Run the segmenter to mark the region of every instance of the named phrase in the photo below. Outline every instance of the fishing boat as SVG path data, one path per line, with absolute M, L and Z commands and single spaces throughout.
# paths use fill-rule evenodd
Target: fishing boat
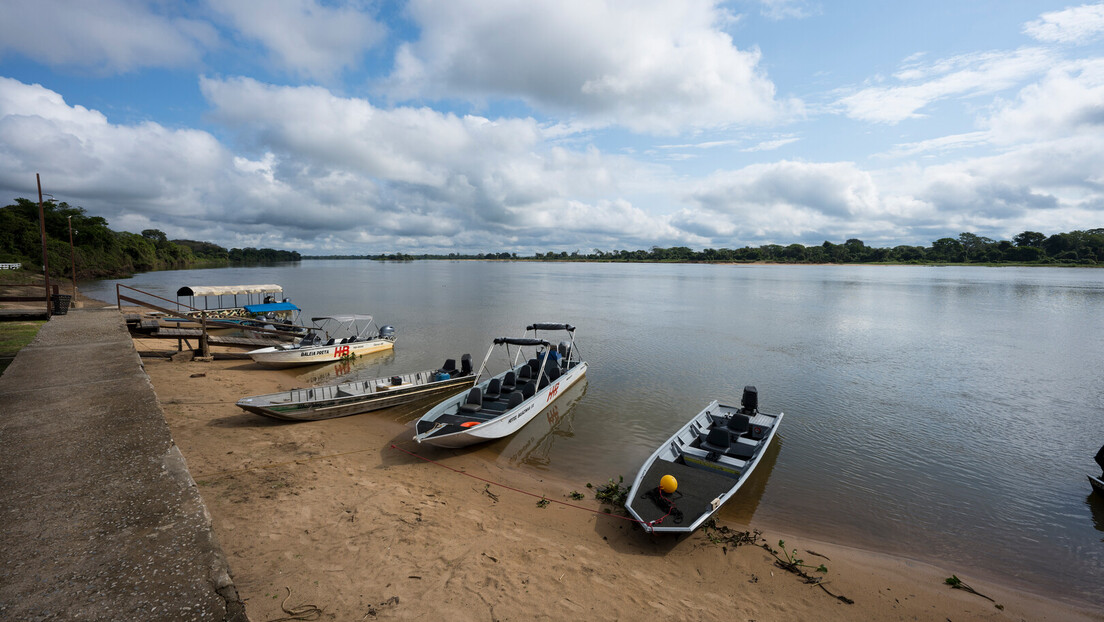
M 508 436 L 519 430 L 585 375 L 587 364 L 579 358 L 574 339 L 575 327 L 568 324 L 537 323 L 526 327 L 526 337 L 516 338 L 503 337 L 494 339 L 476 375 L 475 384 L 469 391 L 441 402 L 415 423 L 415 441 L 440 447 L 457 448 Z M 496 351 L 505 356 L 505 370 L 492 376 L 487 371 L 488 362 Z M 565 332 L 568 339 L 554 346 L 550 341 L 540 338 L 539 331 Z M 526 360 L 524 355 L 533 352 L 533 357 Z
M 377 332 L 372 316 L 354 314 L 313 317 L 312 322 L 316 327 L 296 343 L 271 346 L 248 352 L 251 359 L 264 366 L 280 368 L 335 362 L 346 359 L 394 348 L 395 332 L 392 326 L 382 326 Z
M 355 415 L 411 402 L 448 392 L 458 392 L 472 385 L 474 380 L 471 356 L 465 353 L 461 358 L 461 367 L 457 370 L 455 359 L 448 359 L 441 368 L 360 381 L 349 382 L 241 398 L 236 405 L 248 412 L 276 419 L 292 421 L 315 421 Z
M 1088 475 L 1089 480 L 1094 491 L 1104 496 L 1104 447 L 1103 445 L 1096 455 L 1095 460 L 1102 470 L 1102 475 L 1098 476 Z
M 645 531 L 652 533 L 690 533 L 697 529 L 735 495 L 757 466 L 777 431 L 783 415 L 758 412 L 758 393 L 754 386 L 744 387 L 741 407 L 725 406 L 714 400 L 655 451 L 640 469 L 627 496 L 626 507 L 632 516 L 640 521 Z

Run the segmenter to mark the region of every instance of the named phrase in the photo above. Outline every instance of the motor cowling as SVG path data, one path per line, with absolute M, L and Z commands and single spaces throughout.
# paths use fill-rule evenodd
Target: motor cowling
M 380 337 L 385 339 L 394 340 L 395 338 L 396 332 L 393 326 L 389 325 L 381 326 L 379 333 Z
M 741 403 L 743 412 L 750 413 L 757 411 L 758 407 L 758 395 L 756 387 L 748 385 L 744 387 Z

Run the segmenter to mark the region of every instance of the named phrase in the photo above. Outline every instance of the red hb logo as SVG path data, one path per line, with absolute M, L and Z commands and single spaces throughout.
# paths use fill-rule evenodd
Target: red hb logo
M 349 355 L 350 351 L 350 346 L 346 345 L 335 348 L 335 352 L 334 356 L 338 358 Z
M 558 383 L 551 387 L 548 393 L 548 398 L 547 396 L 546 403 L 550 401 L 556 396 L 558 389 Z

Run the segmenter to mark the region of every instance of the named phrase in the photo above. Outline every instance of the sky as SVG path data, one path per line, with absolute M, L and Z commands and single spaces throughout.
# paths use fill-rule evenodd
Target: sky
M 587 252 L 687 246 L 695 250 L 860 239 L 869 246 L 921 245 L 967 232 L 1001 241 L 1024 231 L 1054 233 L 1104 227 L 1104 4 L 1008 0 L 928 0 L 921 2 L 782 0 L 408 0 L 403 2 L 290 0 L 35 0 L 0 0 L 0 205 L 37 196 L 36 173 L 46 194 L 106 219 L 115 230 L 160 229 L 172 239 L 206 240 L 230 248 L 277 248 L 309 254 Z

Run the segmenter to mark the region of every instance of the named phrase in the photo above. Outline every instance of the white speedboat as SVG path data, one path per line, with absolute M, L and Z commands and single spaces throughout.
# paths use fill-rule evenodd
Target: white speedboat
M 645 531 L 653 533 L 690 533 L 697 529 L 735 495 L 757 466 L 778 429 L 784 414 L 759 413 L 757 389 L 745 386 L 741 407 L 726 406 L 713 401 L 656 450 L 639 470 L 626 499 L 626 507 L 631 515 L 640 521 Z
M 316 326 L 296 344 L 274 346 L 253 350 L 248 353 L 251 359 L 260 364 L 270 367 L 281 368 L 334 362 L 394 348 L 395 332 L 391 326 L 383 326 L 377 332 L 372 315 L 354 315 L 317 316 L 311 319 Z
M 587 364 L 579 358 L 574 340 L 575 327 L 567 324 L 537 323 L 526 327 L 532 336 L 517 338 L 495 338 L 479 369 L 474 386 L 471 390 L 441 402 L 416 423 L 415 441 L 441 447 L 456 448 L 509 436 L 519 430 L 585 375 Z M 493 376 L 485 376 L 489 359 L 496 350 L 505 356 L 505 370 Z M 538 331 L 566 332 L 568 339 L 556 345 L 538 336 Z M 532 347 L 535 356 L 526 360 L 524 355 Z

